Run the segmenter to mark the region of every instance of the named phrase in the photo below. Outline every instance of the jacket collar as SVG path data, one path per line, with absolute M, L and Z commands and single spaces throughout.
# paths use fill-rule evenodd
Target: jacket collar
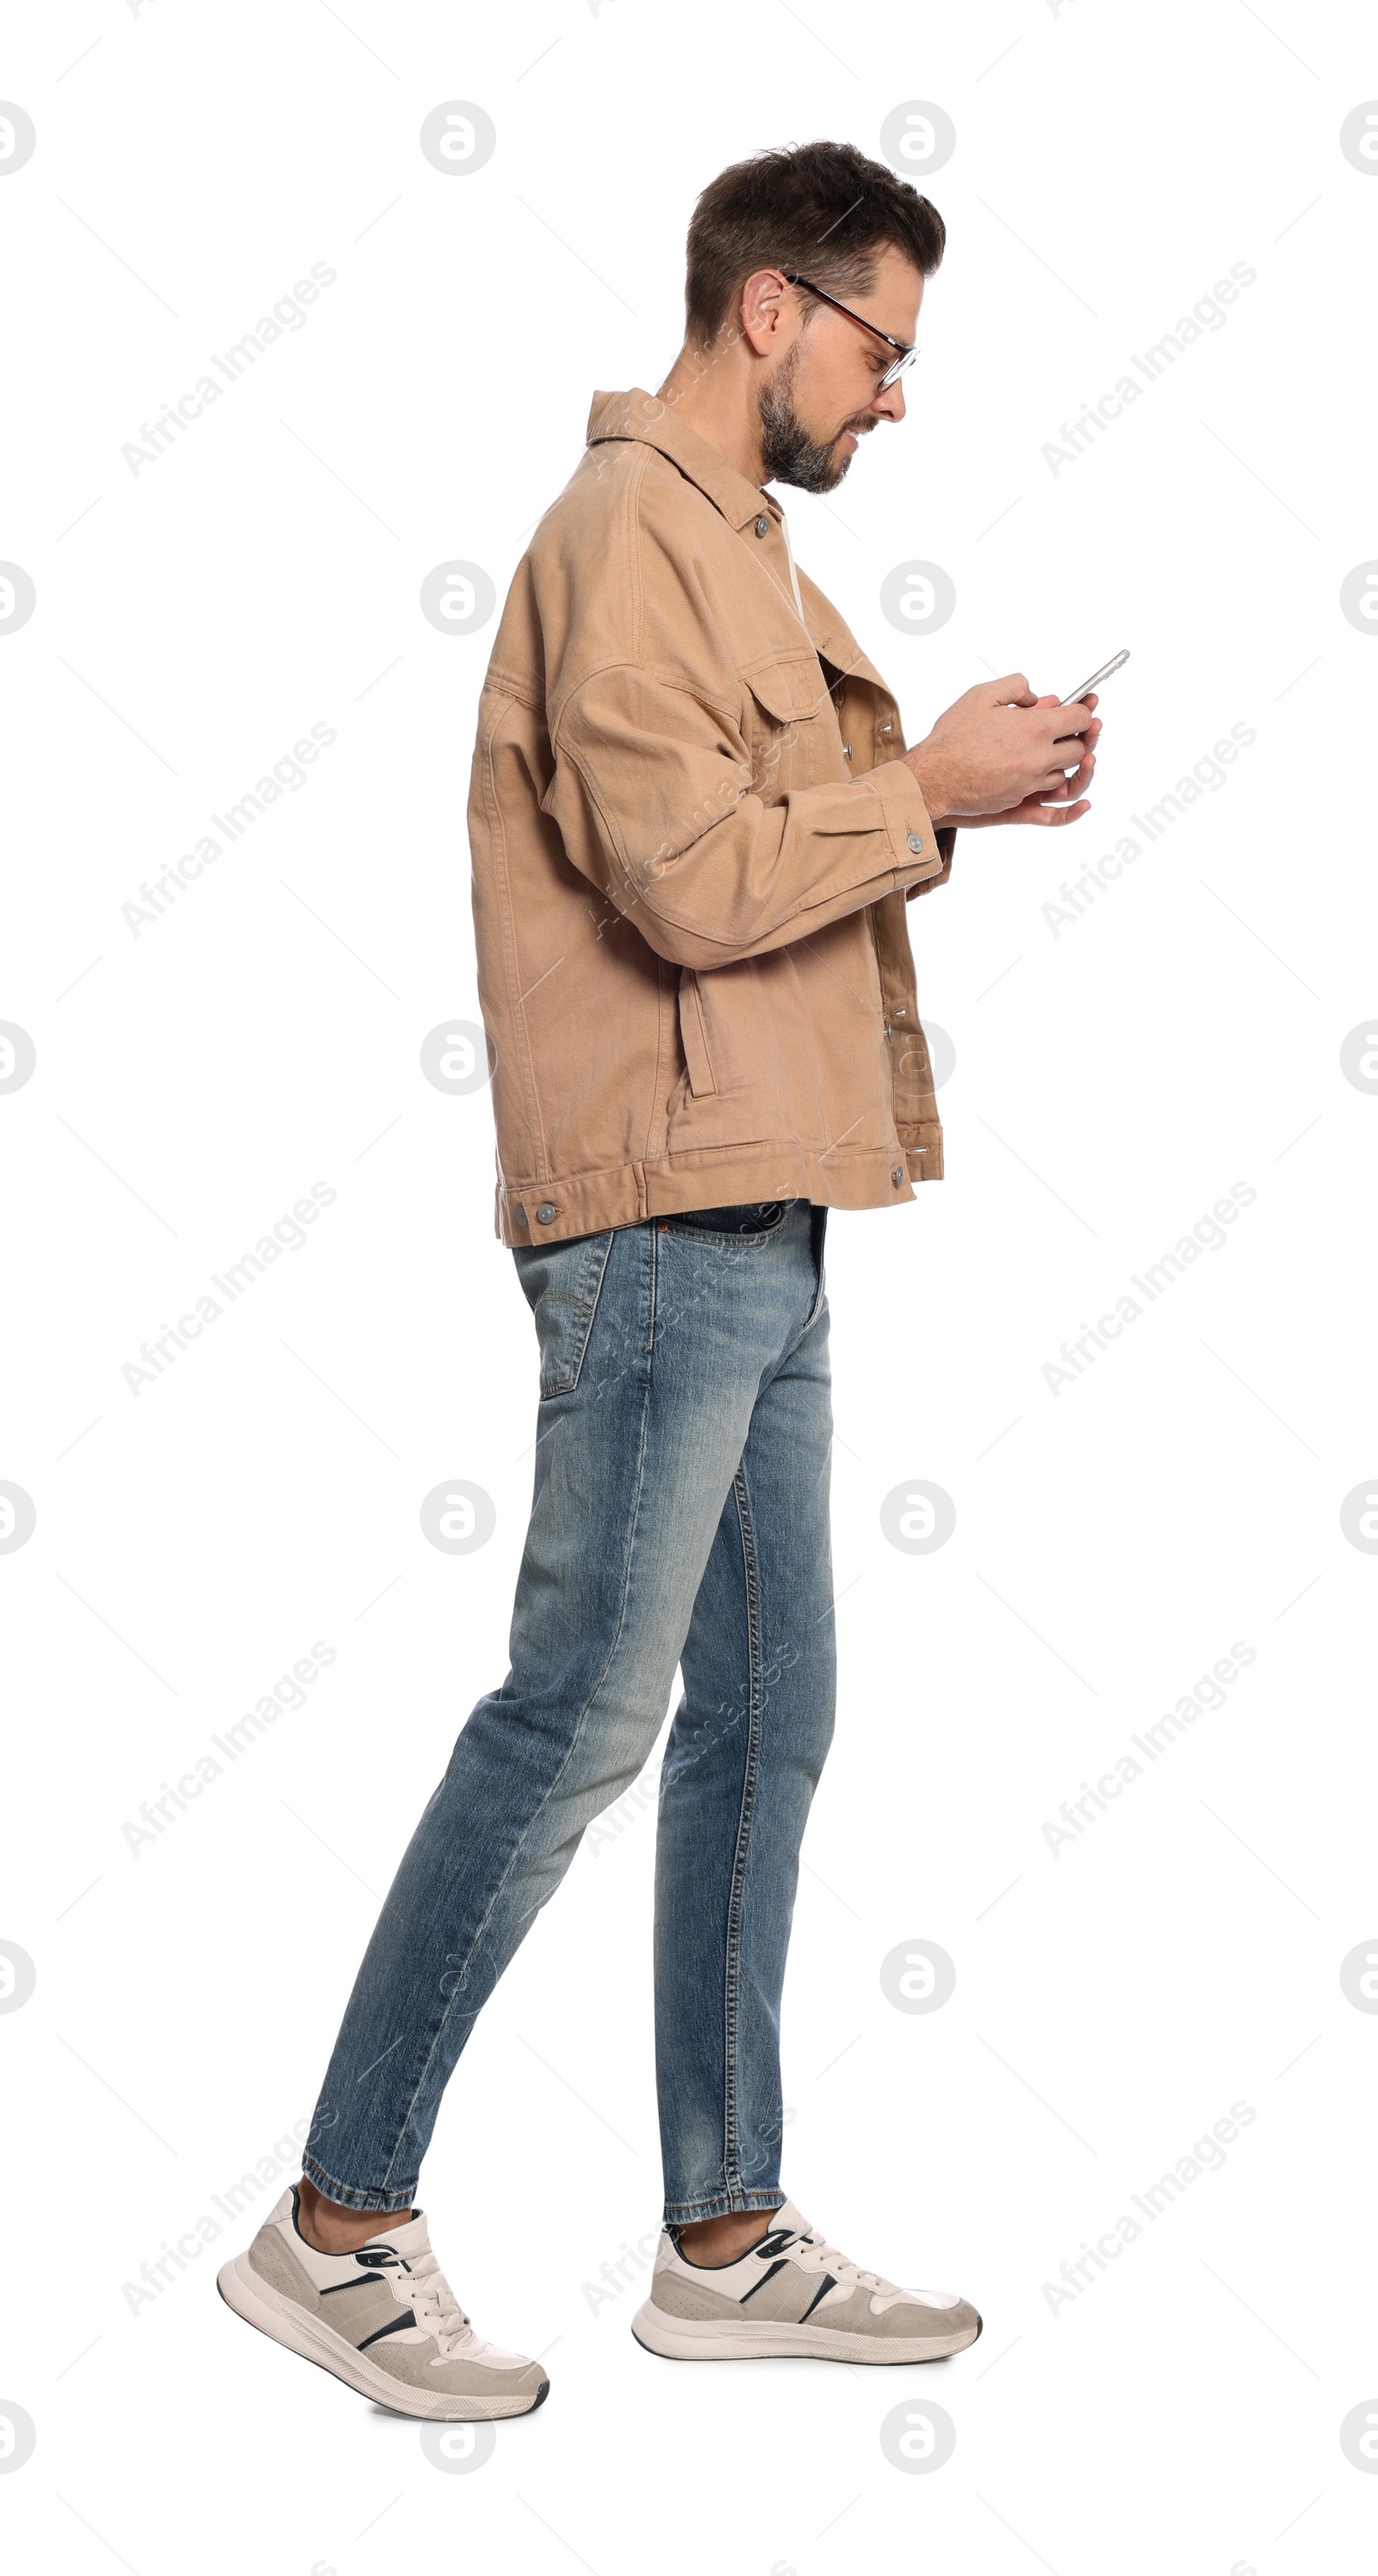
M 586 435 L 589 446 L 609 440 L 636 440 L 656 447 L 691 481 L 700 488 L 733 528 L 739 530 L 766 509 L 778 520 L 781 512 L 770 496 L 736 472 L 712 446 L 675 413 L 674 406 L 635 386 L 624 393 L 594 393 Z
M 734 529 L 739 531 L 766 510 L 779 523 L 783 514 L 774 497 L 736 472 L 714 448 L 675 413 L 673 406 L 639 387 L 622 392 L 594 392 L 586 436 L 588 446 L 612 440 L 638 441 L 656 447 L 710 500 Z M 815 648 L 841 671 L 867 680 L 888 697 L 887 685 L 829 601 L 801 570 L 799 574 L 808 635 Z

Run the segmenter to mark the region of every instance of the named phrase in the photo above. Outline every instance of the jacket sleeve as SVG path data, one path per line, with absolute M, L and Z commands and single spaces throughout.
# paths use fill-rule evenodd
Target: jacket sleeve
M 553 730 L 554 769 L 541 804 L 560 832 L 567 855 L 663 957 L 694 969 L 712 968 L 788 945 L 897 890 L 941 873 L 944 863 L 916 781 L 902 760 L 889 761 L 854 781 L 787 791 L 769 806 L 753 789 L 751 760 L 738 715 L 653 672 L 622 665 L 587 678 L 563 705 Z

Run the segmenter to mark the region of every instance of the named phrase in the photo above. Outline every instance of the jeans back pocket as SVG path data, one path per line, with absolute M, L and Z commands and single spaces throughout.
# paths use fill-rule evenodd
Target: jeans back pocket
M 611 1230 L 554 1244 L 514 1248 L 513 1256 L 521 1286 L 534 1315 L 540 1359 L 540 1396 L 542 1400 L 571 1393 L 577 1388 L 613 1240 Z

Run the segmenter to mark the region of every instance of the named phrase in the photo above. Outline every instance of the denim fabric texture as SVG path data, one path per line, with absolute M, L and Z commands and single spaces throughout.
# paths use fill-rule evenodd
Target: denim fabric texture
M 684 1682 L 663 1757 L 657 1825 L 654 1942 L 656 2064 L 667 2220 L 673 2223 L 781 2204 L 780 2001 L 803 1831 L 834 1724 L 835 1656 L 829 1516 L 831 1423 L 824 1206 L 782 1200 L 709 1208 L 512 1252 L 534 1318 L 540 1366 L 534 1493 L 512 1616 L 507 1678 L 477 1701 L 401 1861 L 353 1988 L 313 2121 L 303 2168 L 321 2192 L 358 2210 L 410 2207 L 444 2089 L 482 2007 L 542 1905 L 555 1893 L 591 1820 L 623 1794 L 645 1765 L 666 1716 L 677 1664 Z

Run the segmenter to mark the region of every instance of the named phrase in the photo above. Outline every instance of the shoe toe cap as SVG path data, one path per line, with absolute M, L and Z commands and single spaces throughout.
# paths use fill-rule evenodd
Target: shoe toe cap
M 540 2362 L 513 2357 L 500 2367 L 486 2361 L 466 2360 L 461 2356 L 435 2367 L 434 2376 L 448 2392 L 477 2398 L 505 2406 L 515 2399 L 524 2399 L 534 2406 L 549 2385 L 548 2376 Z
M 929 2304 L 919 2292 L 907 2302 L 897 2304 L 888 2310 L 890 2332 L 900 2337 L 925 2338 L 951 2347 L 973 2343 L 982 2332 L 983 2321 L 977 2309 L 966 2299 L 958 2297 L 938 2306 Z

